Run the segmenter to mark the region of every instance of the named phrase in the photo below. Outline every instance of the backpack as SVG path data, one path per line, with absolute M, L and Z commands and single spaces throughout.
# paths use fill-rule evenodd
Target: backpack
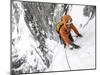
M 64 21 L 61 21 L 57 23 L 56 26 L 56 31 L 59 33 L 61 26 L 62 28 L 63 22 Z

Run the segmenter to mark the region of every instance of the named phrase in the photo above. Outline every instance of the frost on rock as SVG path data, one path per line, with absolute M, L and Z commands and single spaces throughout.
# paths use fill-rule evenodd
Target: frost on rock
M 94 59 L 95 61 L 95 24 L 95 15 L 94 17 L 95 12 L 92 12 L 95 10 L 94 7 L 89 7 L 73 5 L 61 4 L 44 3 L 34 2 L 17 1 L 13 1 L 12 4 L 12 17 L 11 21 L 12 27 L 12 43 L 11 41 L 12 47 L 12 54 L 11 67 L 11 71 L 12 75 L 17 75 L 21 73 L 35 73 L 42 72 L 55 71 L 70 70 L 68 63 L 68 60 L 71 68 L 71 70 L 81 69 L 94 68 L 95 64 Z M 73 20 L 73 22 L 76 26 L 80 32 L 83 36 L 83 38 L 76 41 L 75 43 L 77 43 L 81 45 L 82 47 L 79 51 L 73 50 L 75 51 L 71 51 L 67 48 L 64 48 L 63 43 L 62 45 L 59 39 L 59 36 L 56 31 L 55 26 L 56 28 L 56 23 L 60 21 L 61 16 L 64 14 L 64 10 L 67 10 L 68 14 L 69 14 L 72 16 Z M 87 24 L 87 25 L 83 30 L 82 28 L 85 24 L 86 22 Z M 80 24 L 82 24 L 82 27 L 80 27 Z M 91 28 L 90 30 L 91 24 L 93 28 Z M 87 42 L 85 41 L 87 38 Z M 78 10 L 80 11 L 75 11 Z M 90 39 L 88 38 L 91 37 Z M 90 19 L 91 17 L 91 21 Z M 89 28 L 89 32 L 88 30 Z
M 46 43 L 47 35 L 45 30 L 43 30 L 47 28 L 45 27 L 40 27 L 40 26 L 44 18 L 41 19 L 37 17 L 39 16 L 43 16 L 40 14 L 34 15 L 40 11 L 36 11 L 32 14 L 32 12 L 35 10 L 30 11 L 31 8 L 32 10 L 32 8 L 36 10 L 38 8 L 36 7 L 31 7 L 27 6 L 30 5 L 32 6 L 31 3 L 27 3 L 14 1 L 12 5 L 12 31 L 13 29 L 12 34 L 12 74 L 23 73 L 27 73 L 42 72 L 46 70 L 50 65 L 50 64 L 52 61 L 53 54 L 51 50 L 47 48 Z M 34 6 L 38 5 L 36 4 L 34 4 Z M 40 20 L 41 22 L 39 22 Z

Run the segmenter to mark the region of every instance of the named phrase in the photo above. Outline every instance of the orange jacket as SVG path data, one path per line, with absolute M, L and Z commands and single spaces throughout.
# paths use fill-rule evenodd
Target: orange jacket
M 61 18 L 61 19 L 63 22 L 63 24 L 61 28 L 60 29 L 60 35 L 63 40 L 65 44 L 70 44 L 70 46 L 73 42 L 69 39 L 69 34 L 71 30 L 71 29 L 77 34 L 79 34 L 78 30 L 76 28 L 73 24 L 72 22 L 70 25 L 70 27 L 67 27 L 66 23 L 67 21 L 72 19 L 70 15 L 66 15 Z

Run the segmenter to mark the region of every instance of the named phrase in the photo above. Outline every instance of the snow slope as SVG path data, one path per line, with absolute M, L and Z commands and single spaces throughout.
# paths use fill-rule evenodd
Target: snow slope
M 64 48 L 64 47 L 61 43 L 56 41 L 52 39 L 52 40 L 48 38 L 45 38 L 46 46 L 51 51 L 53 55 L 51 63 L 49 68 L 45 65 L 41 58 L 38 54 L 41 54 L 39 55 L 43 56 L 38 47 L 39 46 L 39 42 L 34 39 L 29 29 L 26 24 L 25 20 L 24 19 L 24 14 L 25 14 L 20 2 L 14 2 L 19 5 L 19 10 L 18 10 L 20 13 L 19 23 L 12 24 L 15 28 L 13 32 L 12 33 L 12 39 L 15 39 L 14 44 L 13 46 L 12 44 L 12 58 L 13 56 L 12 62 L 21 58 L 22 57 L 24 57 L 26 61 L 25 61 L 23 65 L 17 69 L 16 69 L 17 71 L 22 70 L 23 73 L 29 73 L 51 71 L 58 71 L 71 70 L 88 69 L 95 68 L 95 18 L 91 20 L 85 28 L 80 27 L 80 25 L 81 23 L 83 27 L 84 25 L 88 19 L 88 18 L 83 16 L 83 12 L 82 11 L 84 7 L 85 6 L 81 6 L 73 5 L 72 10 L 70 13 L 73 19 L 73 22 L 78 29 L 79 31 L 83 36 L 82 38 L 76 39 L 75 43 L 80 45 L 82 47 L 79 49 L 70 50 L 68 47 Z M 14 54 L 17 55 L 18 53 L 18 58 L 13 58 Z M 35 70 L 35 68 L 37 65 L 37 70 Z M 35 52 L 37 51 L 41 53 L 39 53 Z M 17 29 L 19 30 L 17 33 Z M 16 21 L 15 17 L 14 20 Z M 80 11 L 75 11 L 78 10 Z
M 94 69 L 95 67 L 95 18 L 89 22 L 87 26 L 83 29 L 79 27 L 80 28 L 79 31 L 83 36 L 83 37 L 76 40 L 75 43 L 80 45 L 81 47 L 82 48 L 78 49 L 71 50 L 67 48 L 64 49 L 63 45 L 58 44 L 60 45 L 56 45 L 58 46 L 54 49 L 55 53 L 55 56 L 50 68 L 49 67 L 49 71 L 58 71 L 69 70 L 73 70 L 88 69 Z M 81 12 L 83 8 L 82 7 L 84 6 L 73 6 L 73 8 L 70 14 L 75 14 L 73 15 L 72 16 L 74 20 L 74 24 L 78 24 L 81 23 L 82 23 L 84 27 L 84 25 L 86 22 L 88 18 L 87 17 L 83 17 L 82 14 L 82 12 Z M 78 22 L 75 22 L 76 19 L 78 19 Z M 76 10 L 81 10 L 79 11 L 74 11 Z M 77 27 L 78 29 L 78 26 L 76 25 Z M 74 13 L 75 12 L 77 13 Z M 78 17 L 75 17 L 76 16 Z M 83 18 L 85 19 L 82 19 Z

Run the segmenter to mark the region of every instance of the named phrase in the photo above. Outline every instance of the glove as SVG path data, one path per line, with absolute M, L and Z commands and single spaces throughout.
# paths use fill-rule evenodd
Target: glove
M 77 49 L 81 47 L 75 44 L 72 44 L 73 48 Z
M 79 33 L 77 37 L 84 37 L 80 34 Z

